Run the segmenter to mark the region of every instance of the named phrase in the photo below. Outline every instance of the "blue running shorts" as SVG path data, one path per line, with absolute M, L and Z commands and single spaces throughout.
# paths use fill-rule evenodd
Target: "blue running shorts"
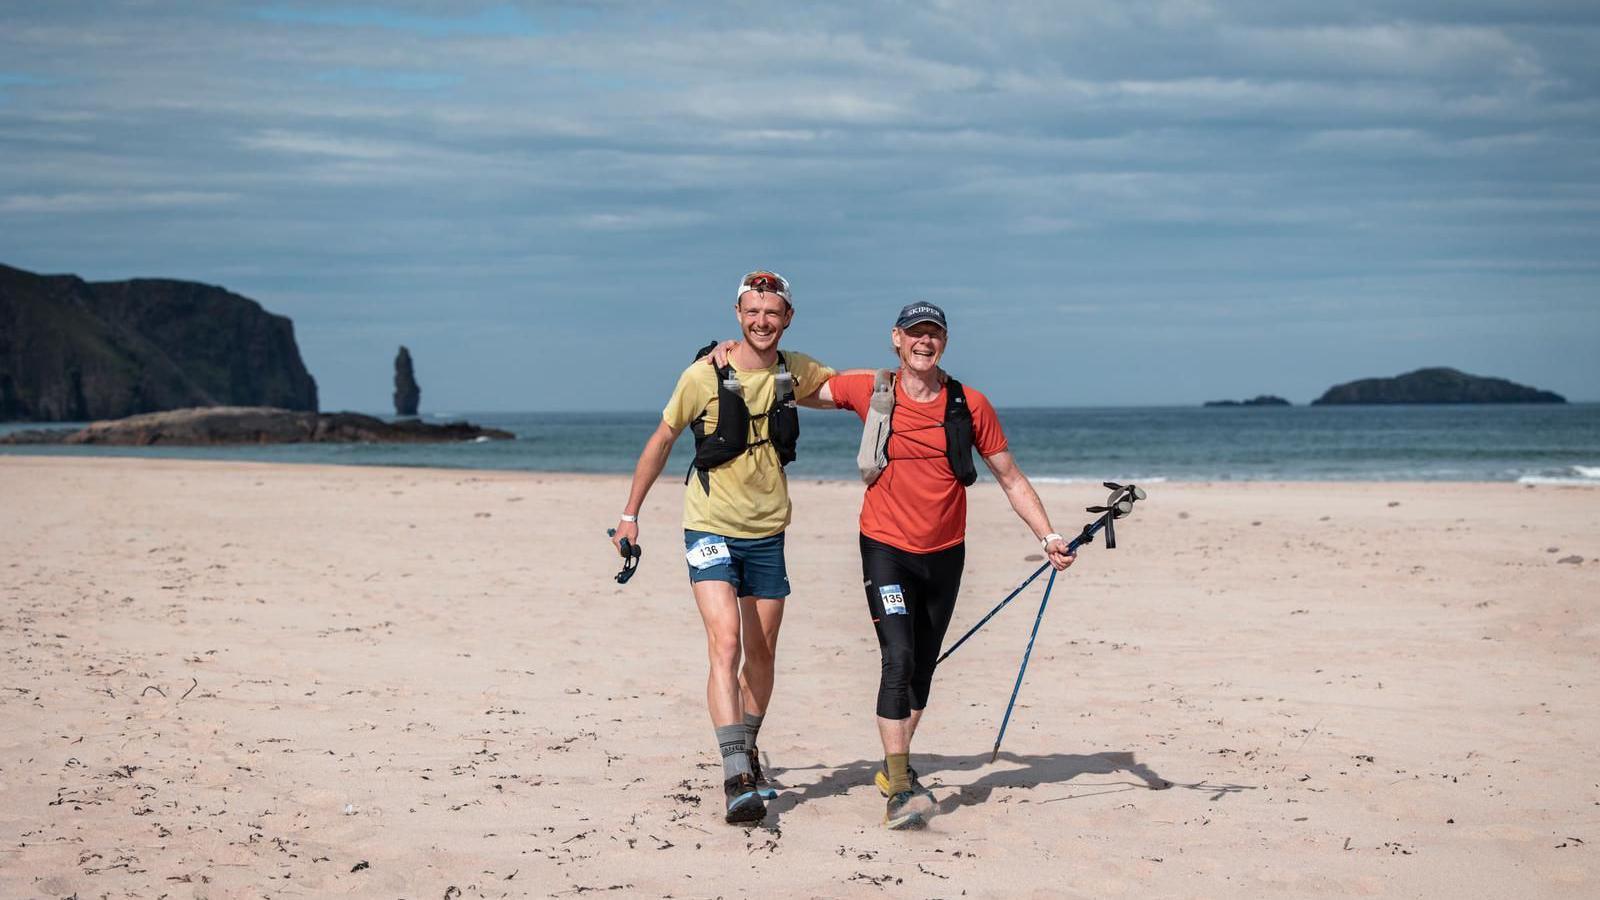
M 784 599 L 790 592 L 784 553 L 784 533 L 762 538 L 751 539 L 727 537 L 703 531 L 685 529 L 685 556 L 691 582 L 724 581 L 733 584 L 737 596 L 770 599 Z

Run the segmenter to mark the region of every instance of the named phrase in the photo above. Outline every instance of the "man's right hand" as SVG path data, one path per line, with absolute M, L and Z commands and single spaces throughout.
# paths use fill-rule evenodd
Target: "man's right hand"
M 638 544 L 639 527 L 636 522 L 619 521 L 612 534 L 612 542 L 620 555 L 625 557 L 621 547 L 621 541 L 625 539 L 634 545 Z

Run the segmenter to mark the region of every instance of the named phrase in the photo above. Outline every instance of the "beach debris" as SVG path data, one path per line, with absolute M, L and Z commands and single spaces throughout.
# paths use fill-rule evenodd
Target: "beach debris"
M 353 865 L 350 871 L 353 873 L 359 871 L 365 870 L 370 868 L 370 864 L 367 860 L 362 860 Z
M 1562 558 L 1556 561 L 1559 564 L 1580 564 L 1584 562 L 1584 557 L 1574 554 Z
M 460 897 L 462 892 L 461 892 L 460 888 L 454 885 L 448 886 L 443 895 L 443 900 L 454 900 L 454 898 Z
M 850 882 L 863 882 L 877 886 L 882 886 L 891 882 L 897 885 L 903 884 L 903 879 L 886 873 L 880 876 L 873 876 L 860 872 L 856 872 L 846 880 Z
M 1401 505 L 1400 501 L 1389 501 L 1387 505 L 1391 508 L 1397 507 Z
M 1576 846 L 1585 844 L 1585 841 L 1579 838 L 1569 836 L 1564 838 L 1563 843 L 1555 845 L 1555 849 L 1562 849 L 1571 846 Z
M 357 814 L 357 810 L 353 803 L 346 803 L 342 811 L 342 814 L 348 816 Z

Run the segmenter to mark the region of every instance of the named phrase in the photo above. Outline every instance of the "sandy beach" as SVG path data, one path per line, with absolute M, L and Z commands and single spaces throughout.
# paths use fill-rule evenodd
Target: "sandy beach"
M 1596 897 L 1600 881 L 1600 489 L 1502 484 L 1156 484 L 1111 551 L 1095 543 L 1055 588 L 1000 761 L 988 757 L 1040 595 L 1033 587 L 942 667 L 912 761 L 939 798 L 939 816 L 920 834 L 882 831 L 872 707 L 879 659 L 860 591 L 855 525 L 859 485 L 798 482 L 788 545 L 791 579 L 775 699 L 760 741 L 782 793 L 760 828 L 721 823 L 720 772 L 704 703 L 704 637 L 683 576 L 677 480 L 663 480 L 643 511 L 643 566 L 628 586 L 612 582 L 618 562 L 604 536 L 626 493 L 622 477 L 16 456 L 0 461 L 0 897 L 497 897 L 579 895 L 705 897 Z M 973 488 L 967 574 L 951 637 L 972 624 L 1036 565 L 1037 548 L 992 482 Z M 1058 531 L 1076 531 L 1106 492 L 1095 484 L 1040 485 Z

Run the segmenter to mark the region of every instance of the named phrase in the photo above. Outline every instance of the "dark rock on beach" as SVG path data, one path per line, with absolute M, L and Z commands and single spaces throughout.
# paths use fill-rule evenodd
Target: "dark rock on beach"
M 314 412 L 318 409 L 317 386 L 303 364 L 289 319 L 265 311 L 257 302 L 215 286 L 163 278 L 91 283 L 71 275 L 40 275 L 0 264 L 0 421 L 84 421 L 196 406 L 268 406 Z
M 15 445 L 46 444 L 57 444 L 64 443 L 67 437 L 75 433 L 76 429 L 67 428 L 65 429 L 32 429 L 19 431 L 4 435 L 0 435 L 0 444 Z
M 135 446 L 207 446 L 214 445 L 300 443 L 413 443 L 515 438 L 510 432 L 476 426 L 466 422 L 431 424 L 415 421 L 389 422 L 370 416 L 347 412 L 323 414 L 266 407 L 208 407 L 145 414 L 116 420 L 96 422 L 76 432 L 55 432 L 56 441 L 19 441 L 0 438 L 0 443 L 58 443 Z M 25 432 L 36 436 L 45 432 Z
M 1291 406 L 1290 402 L 1283 398 L 1273 395 L 1259 395 L 1254 398 L 1240 401 L 1230 400 L 1207 401 L 1202 405 L 1206 407 L 1230 407 L 1253 406 Z
M 1337 385 L 1328 390 L 1311 405 L 1362 404 L 1452 404 L 1475 403 L 1566 403 L 1565 398 L 1555 393 L 1517 384 L 1502 378 L 1474 376 L 1452 368 L 1426 368 L 1391 378 L 1368 378 Z

